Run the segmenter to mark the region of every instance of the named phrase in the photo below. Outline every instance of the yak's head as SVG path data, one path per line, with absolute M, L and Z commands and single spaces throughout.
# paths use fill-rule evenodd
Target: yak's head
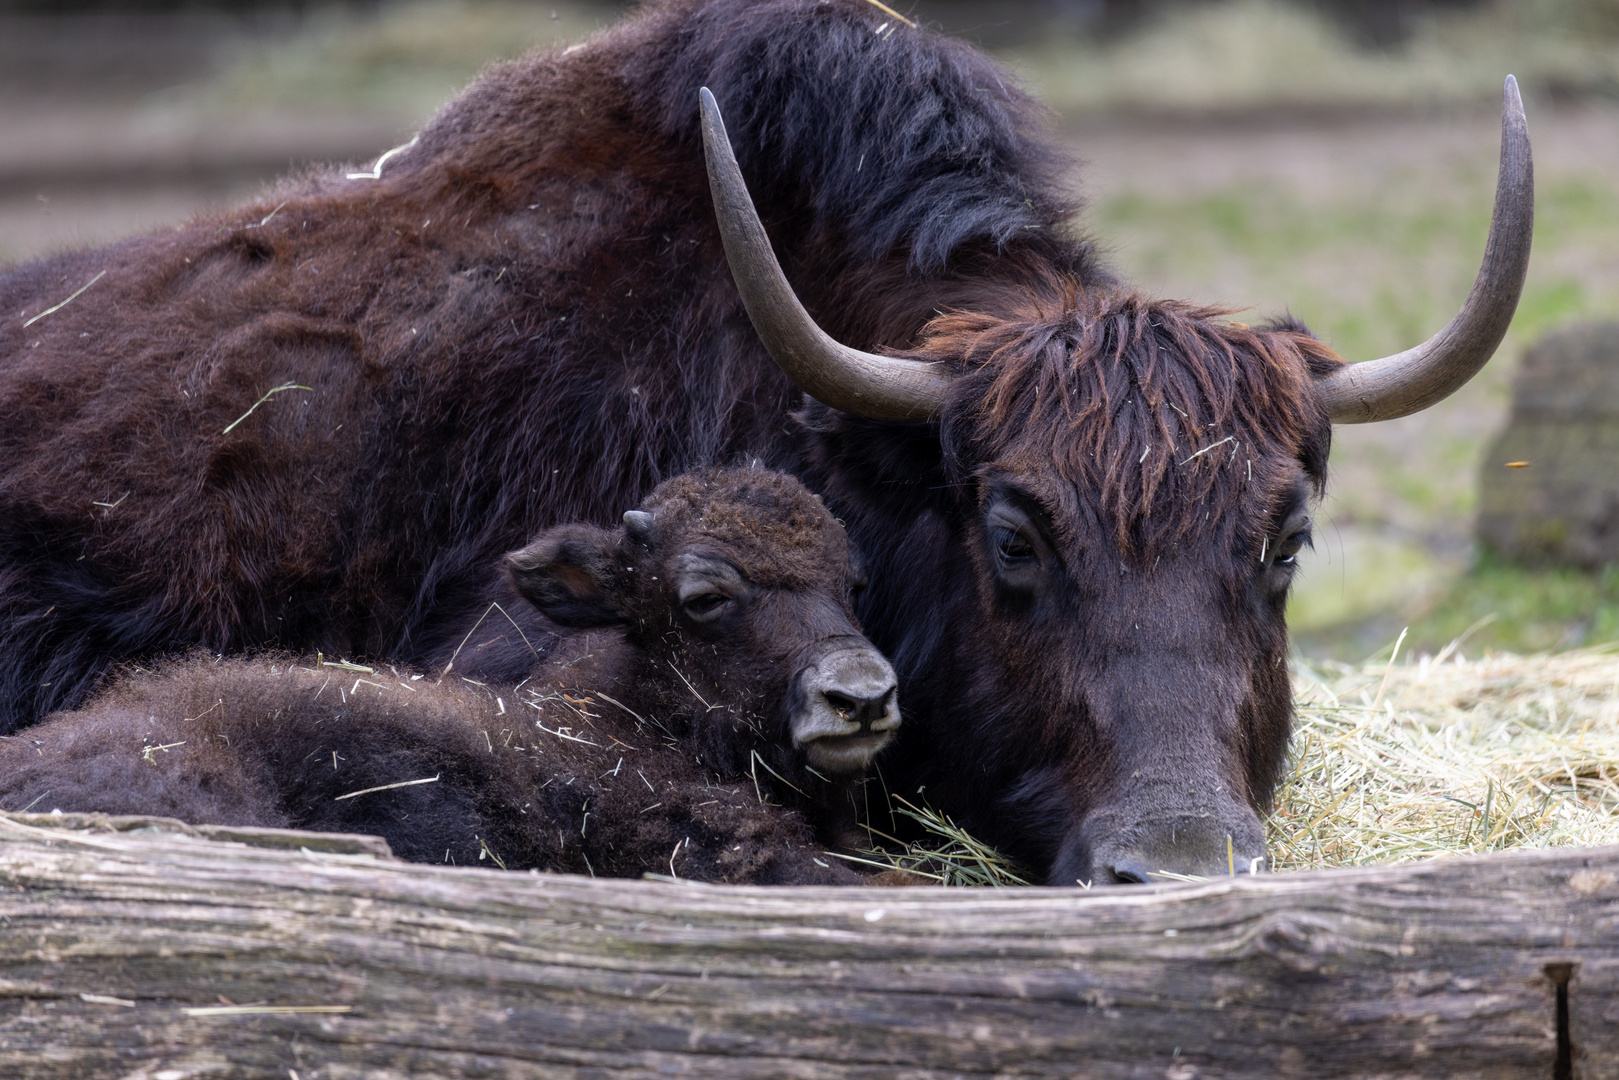
M 1500 185 L 1484 267 L 1460 315 L 1430 342 L 1396 356 L 1349 366 L 1293 322 L 1252 329 L 1190 304 L 1151 301 L 1113 286 L 1099 292 L 1023 267 L 1021 292 L 1002 291 L 993 311 L 939 314 L 913 349 L 893 356 L 861 352 L 831 340 L 806 314 L 783 277 L 736 168 L 712 97 L 702 92 L 710 178 L 728 259 L 751 318 L 776 362 L 820 403 L 806 410 L 828 495 L 872 556 L 883 611 L 867 617 L 907 678 L 906 695 L 927 745 L 901 745 L 929 790 L 982 834 L 1043 869 L 1050 884 L 1145 882 L 1157 875 L 1246 873 L 1266 865 L 1262 823 L 1284 758 L 1292 710 L 1286 663 L 1285 603 L 1298 551 L 1310 542 L 1311 504 L 1322 492 L 1332 423 L 1389 419 L 1427 407 L 1461 386 L 1491 355 L 1509 324 L 1527 265 L 1533 196 L 1528 144 L 1515 85 L 1508 80 Z
M 1214 312 L 1112 292 L 1094 298 L 1072 289 L 1042 309 L 936 318 L 918 355 L 966 362 L 941 411 L 942 513 L 956 542 L 947 558 L 971 566 L 953 589 L 951 623 L 976 629 L 955 641 L 951 697 L 964 719 L 939 737 L 975 740 L 985 782 L 966 781 L 998 842 L 1048 870 L 1053 883 L 1147 881 L 1156 872 L 1201 873 L 1263 864 L 1264 845 L 1258 812 L 1266 808 L 1283 758 L 1291 714 L 1284 611 L 1296 555 L 1310 540 L 1310 505 L 1323 487 L 1331 421 L 1310 393 L 1314 372 L 1336 369 L 1340 361 L 1299 327 L 1253 329 L 1220 321 Z M 848 438 L 823 418 L 821 439 Z
M 705 762 L 722 771 L 753 773 L 755 752 L 782 777 L 802 787 L 806 767 L 832 780 L 859 776 L 900 725 L 894 670 L 861 632 L 853 612 L 853 595 L 863 584 L 862 572 L 841 525 L 796 479 L 767 469 L 701 469 L 664 482 L 616 530 L 576 524 L 552 528 L 506 559 L 516 588 L 551 619 L 569 627 L 621 626 L 631 658 L 621 689 L 631 707 L 666 725 L 677 719 Z

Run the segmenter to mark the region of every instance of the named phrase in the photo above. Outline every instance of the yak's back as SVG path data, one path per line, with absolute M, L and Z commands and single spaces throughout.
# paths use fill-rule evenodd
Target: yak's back
M 902 24 L 862 0 L 679 1 L 656 5 L 576 48 L 542 51 L 493 67 L 382 165 L 312 170 L 248 205 L 99 250 L 71 253 L 1 273 L 0 277 L 0 706 L 0 731 L 78 702 L 111 661 L 201 646 L 226 653 L 268 647 L 424 661 L 487 606 L 494 559 L 557 520 L 613 520 L 669 475 L 746 456 L 789 468 L 800 462 L 799 434 L 787 417 L 801 399 L 758 342 L 732 282 L 714 223 L 696 120 L 698 87 L 715 90 L 766 223 L 805 302 L 830 332 L 859 347 L 907 347 L 936 308 L 975 307 L 1041 273 L 1091 271 L 1086 247 L 1063 236 L 1062 161 L 1043 140 L 1041 109 L 966 44 Z

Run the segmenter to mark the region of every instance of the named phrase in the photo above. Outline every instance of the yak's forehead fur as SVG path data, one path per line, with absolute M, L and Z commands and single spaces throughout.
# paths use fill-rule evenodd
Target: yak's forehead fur
M 1068 281 L 1006 314 L 946 313 L 931 321 L 914 356 L 962 365 L 943 417 L 944 446 L 955 471 L 965 475 L 986 467 L 1031 478 L 1054 478 L 1062 488 L 1057 525 L 1077 514 L 1092 517 L 1127 558 L 1153 558 L 1190 535 L 1262 529 L 1273 504 L 1290 490 L 1299 465 L 1319 496 L 1325 482 L 1331 420 L 1311 393 L 1312 377 L 1343 362 L 1299 324 L 1285 321 L 1256 329 L 1226 321 L 1227 310 L 1153 299 L 1118 289 L 1090 290 Z
M 821 588 L 844 581 L 849 565 L 847 542 L 842 526 L 797 479 L 786 474 L 754 467 L 699 469 L 665 481 L 645 501 L 642 508 L 654 514 L 657 544 L 704 542 L 729 556 L 756 586 L 792 589 Z

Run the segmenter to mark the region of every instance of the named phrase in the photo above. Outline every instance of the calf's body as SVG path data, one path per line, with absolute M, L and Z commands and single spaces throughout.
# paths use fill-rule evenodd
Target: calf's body
M 200 822 L 372 833 L 386 837 L 397 854 L 416 861 L 492 864 L 621 876 L 653 871 L 715 881 L 767 883 L 855 882 L 861 878 L 821 852 L 848 819 L 851 788 L 898 723 L 893 672 L 852 621 L 850 556 L 841 526 L 795 480 L 759 469 L 705 470 L 666 482 L 615 531 L 574 524 L 550 530 L 507 560 L 515 590 L 574 633 L 541 659 L 522 683 L 502 688 L 463 679 L 451 670 L 426 677 L 397 669 L 267 657 L 229 660 L 200 655 L 125 674 L 87 705 L 0 743 L 0 804 L 2 808 L 159 814 Z

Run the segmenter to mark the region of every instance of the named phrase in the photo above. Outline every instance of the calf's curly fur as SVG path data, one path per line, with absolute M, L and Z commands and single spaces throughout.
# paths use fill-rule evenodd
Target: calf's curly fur
M 521 686 L 493 687 L 448 674 L 434 679 L 389 668 L 267 657 L 228 660 L 200 654 L 123 675 L 87 705 L 0 743 L 0 808 L 168 815 L 195 822 L 373 833 L 411 861 L 471 862 L 621 876 L 653 871 L 712 881 L 767 883 L 853 883 L 862 878 L 822 852 L 813 822 L 835 832 L 857 775 L 829 776 L 813 767 L 817 739 L 803 740 L 805 711 L 825 727 L 808 679 L 886 672 L 891 720 L 893 675 L 852 622 L 849 550 L 840 525 L 794 479 L 760 469 L 707 470 L 664 483 L 619 530 L 572 525 L 549 530 L 508 560 L 517 590 L 580 631 L 537 663 Z M 684 569 L 694 558 L 724 562 L 740 575 L 713 583 Z M 813 733 L 875 751 L 885 738 L 850 726 L 850 735 Z

